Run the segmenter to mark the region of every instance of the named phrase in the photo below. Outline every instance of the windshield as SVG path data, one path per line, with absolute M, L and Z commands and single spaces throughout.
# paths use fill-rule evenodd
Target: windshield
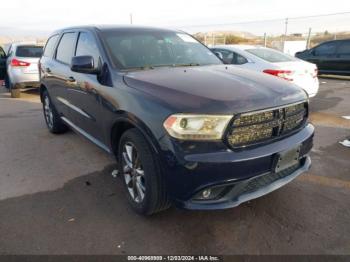
M 295 61 L 297 60 L 293 57 L 288 55 L 281 52 L 270 49 L 264 48 L 258 48 L 256 49 L 248 49 L 244 50 L 266 61 L 274 63 L 280 62 L 284 62 Z
M 38 58 L 40 58 L 42 54 L 43 50 L 43 47 L 39 46 L 18 46 L 16 50 L 16 56 L 21 57 Z
M 162 66 L 191 66 L 215 64 L 223 64 L 212 52 L 190 36 L 186 34 L 169 31 L 163 31 L 149 30 L 141 31 L 131 30 L 129 31 L 104 31 L 103 34 L 107 48 L 115 65 L 119 68 L 124 69 L 149 69 Z

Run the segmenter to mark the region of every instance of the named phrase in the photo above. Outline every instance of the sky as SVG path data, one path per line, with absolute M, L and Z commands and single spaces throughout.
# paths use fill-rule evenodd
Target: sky
M 279 0 L 191 0 L 102 0 L 29 0 L 12 0 L 1 6 L 0 25 L 0 35 L 13 34 L 44 34 L 63 27 L 76 25 L 91 24 L 130 24 L 130 12 L 132 15 L 134 24 L 182 29 L 191 33 L 202 31 L 221 30 L 247 31 L 257 35 L 268 34 L 283 34 L 285 29 L 284 20 L 275 20 L 286 18 L 344 12 L 350 12 L 350 0 L 320 0 L 316 1 L 306 0 L 291 0 L 287 1 Z M 311 26 L 314 31 L 337 31 L 350 30 L 350 14 L 318 18 L 300 19 L 289 19 L 288 32 L 293 33 L 299 32 L 306 33 Z M 274 21 L 260 21 L 262 20 L 272 20 Z

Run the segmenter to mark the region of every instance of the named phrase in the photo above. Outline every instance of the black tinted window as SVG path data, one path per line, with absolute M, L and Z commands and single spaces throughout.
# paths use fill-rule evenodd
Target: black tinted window
M 57 35 L 53 35 L 55 36 L 50 37 L 47 42 L 45 48 L 43 55 L 43 56 L 48 57 L 52 57 L 52 56 L 54 52 L 54 48 L 56 43 L 59 36 Z
M 335 53 L 336 47 L 337 44 L 334 41 L 333 43 L 329 43 L 323 44 L 316 48 L 315 49 L 315 55 L 331 55 Z
M 233 61 L 233 52 L 227 50 L 217 49 L 216 48 L 215 52 L 221 53 L 223 62 L 226 64 L 231 64 Z
M 69 64 L 71 63 L 71 59 L 73 55 L 74 47 L 75 43 L 76 33 L 65 33 L 62 37 L 59 44 L 57 48 L 56 58 L 57 60 L 67 64 Z
M 37 58 L 41 57 L 43 51 L 43 47 L 39 46 L 18 46 L 16 50 L 16 56 L 19 57 L 26 57 Z
M 99 58 L 99 54 L 98 47 L 94 38 L 90 33 L 81 32 L 79 36 L 76 52 L 75 56 L 80 56 L 87 55 L 91 56 L 94 58 L 94 62 L 95 68 L 98 63 Z
M 235 64 L 238 64 L 239 65 L 247 63 L 248 61 L 246 58 L 241 55 L 236 53 L 235 60 Z
M 337 51 L 338 54 L 346 55 L 350 55 L 350 41 L 348 42 L 344 42 L 340 43 L 340 44 Z

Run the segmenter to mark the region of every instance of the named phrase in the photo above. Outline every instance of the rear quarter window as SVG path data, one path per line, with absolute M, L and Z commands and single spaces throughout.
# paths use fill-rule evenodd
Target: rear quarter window
M 18 57 L 23 57 L 36 58 L 40 58 L 42 54 L 43 50 L 43 47 L 39 46 L 18 46 L 16 50 L 16 54 L 14 54 Z
M 270 49 L 262 48 L 258 48 L 254 49 L 248 49 L 244 50 L 266 61 L 273 63 L 284 62 L 294 61 L 297 60 L 293 57 L 288 55 L 281 52 Z

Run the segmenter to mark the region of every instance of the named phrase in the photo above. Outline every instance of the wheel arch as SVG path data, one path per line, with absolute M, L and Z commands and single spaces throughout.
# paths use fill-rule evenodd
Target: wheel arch
M 47 90 L 46 86 L 43 84 L 41 84 L 39 89 L 40 95 L 40 101 L 43 102 L 43 94 L 45 90 Z
M 135 116 L 129 113 L 125 112 L 121 112 L 117 119 L 114 122 L 111 128 L 110 135 L 110 143 L 113 154 L 116 156 L 118 152 L 118 148 L 120 139 L 123 133 L 132 128 L 136 128 L 141 132 L 156 154 L 158 154 L 160 150 L 157 144 L 157 140 L 154 136 L 152 132 L 145 123 Z

